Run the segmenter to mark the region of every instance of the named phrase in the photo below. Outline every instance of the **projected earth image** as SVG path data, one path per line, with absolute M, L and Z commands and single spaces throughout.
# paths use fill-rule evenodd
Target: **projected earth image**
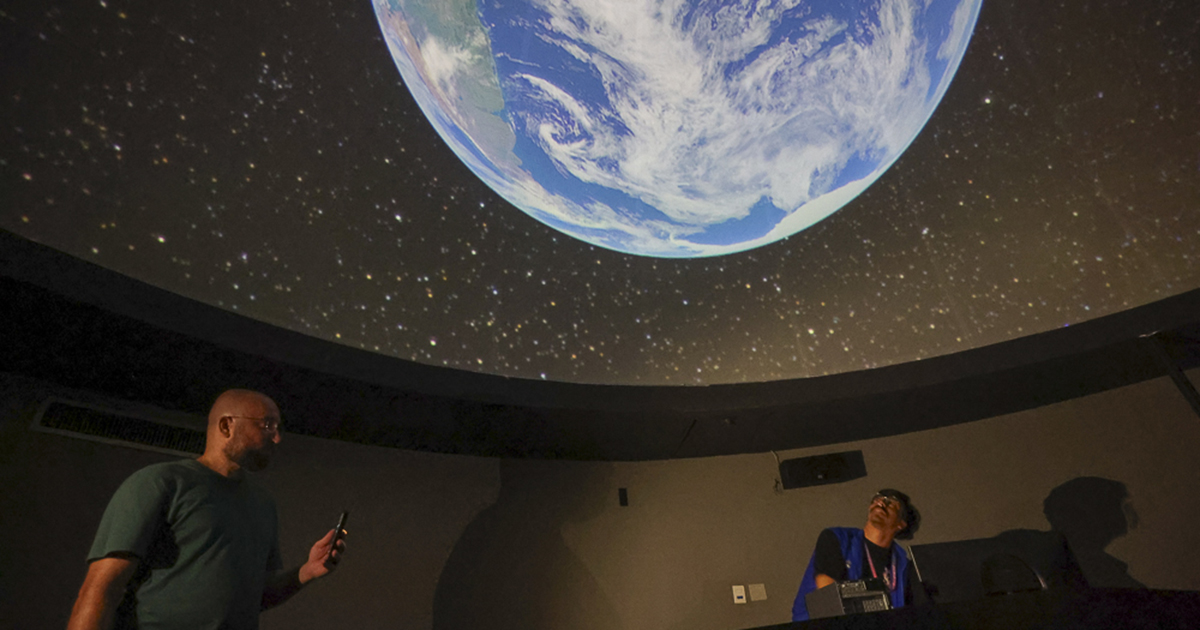
M 403 79 L 434 127 L 469 168 L 505 199 L 540 221 L 590 244 L 632 254 L 661 257 L 699 257 L 734 253 L 786 238 L 839 210 L 873 183 L 904 151 L 934 111 L 961 61 L 980 9 L 981 0 L 778 1 L 515 0 L 374 0 L 377 17 Z

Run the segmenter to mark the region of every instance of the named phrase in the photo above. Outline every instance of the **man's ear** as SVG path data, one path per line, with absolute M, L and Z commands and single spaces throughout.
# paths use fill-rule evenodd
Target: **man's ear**
M 227 438 L 231 436 L 231 424 L 232 418 L 229 416 L 222 416 L 218 421 L 218 428 L 221 434 Z
M 903 520 L 901 520 L 898 524 L 896 530 L 897 532 L 902 531 L 908 526 L 907 522 Z

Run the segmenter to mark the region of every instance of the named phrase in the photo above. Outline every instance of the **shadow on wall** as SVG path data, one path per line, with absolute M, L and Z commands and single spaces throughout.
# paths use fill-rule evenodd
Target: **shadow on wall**
M 1098 477 L 1079 477 L 1066 482 L 1053 489 L 1043 502 L 1044 513 L 1053 531 L 1061 532 L 1066 538 L 1090 585 L 1096 587 L 1145 588 L 1144 585 L 1129 575 L 1126 563 L 1106 553 L 1107 546 L 1137 525 L 1137 515 L 1132 506 L 1126 486 L 1121 482 Z
M 1030 530 L 1010 530 L 997 535 L 997 539 L 1018 542 L 1020 547 L 1033 548 L 1040 543 L 1052 547 L 1059 535 L 1066 539 L 1072 556 L 1090 587 L 1129 588 L 1146 588 L 1129 574 L 1126 563 L 1106 553 L 1107 546 L 1137 525 L 1137 516 L 1128 500 L 1129 496 L 1126 486 L 1121 482 L 1098 477 L 1078 477 L 1062 484 L 1052 490 L 1043 502 L 1043 511 L 1052 528 L 1049 533 Z
M 434 595 L 433 630 L 476 630 L 480 628 L 523 630 L 559 629 L 608 630 L 621 626 L 615 609 L 583 562 L 567 547 L 561 532 L 564 523 L 590 520 L 604 510 L 612 471 L 611 465 L 519 460 L 501 460 L 501 485 L 497 502 L 479 514 L 467 527 L 445 563 Z

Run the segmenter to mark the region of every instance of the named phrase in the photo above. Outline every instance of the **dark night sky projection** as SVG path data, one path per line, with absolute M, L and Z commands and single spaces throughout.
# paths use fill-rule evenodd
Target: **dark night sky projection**
M 1057 4 L 986 0 L 968 54 L 938 111 L 902 158 L 869 191 L 824 221 L 788 240 L 742 254 L 695 260 L 647 259 L 595 248 L 546 228 L 500 199 L 459 162 L 416 108 L 390 58 L 369 1 L 289 3 L 21 0 L 0 9 L 0 227 L 166 289 L 295 331 L 424 363 L 525 378 L 590 383 L 694 385 L 759 381 L 833 374 L 947 354 L 1069 325 L 1200 287 L 1200 2 L 1073 1 Z

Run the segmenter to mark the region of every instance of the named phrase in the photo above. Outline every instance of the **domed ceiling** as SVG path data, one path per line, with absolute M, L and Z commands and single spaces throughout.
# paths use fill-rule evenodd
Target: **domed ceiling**
M 452 70 L 456 50 L 491 50 L 499 101 L 475 94 L 492 124 L 471 132 L 498 142 L 541 123 L 606 124 L 611 136 L 562 128 L 543 138 L 561 160 L 544 164 L 544 178 L 603 174 L 570 157 L 596 143 L 642 162 L 593 162 L 625 174 L 635 187 L 682 171 L 650 147 L 707 164 L 676 180 L 669 224 L 680 223 L 691 199 L 726 198 L 723 206 L 693 213 L 704 227 L 671 236 L 672 242 L 735 241 L 755 248 L 740 252 L 698 251 L 699 259 L 614 245 L 590 232 L 588 243 L 531 217 L 468 168 L 418 106 L 420 85 L 404 85 L 388 44 L 404 33 L 371 3 L 146 3 L 23 1 L 1 10 L 0 228 L 175 293 L 293 331 L 405 360 L 506 376 L 587 384 L 706 385 L 759 382 L 844 373 L 965 351 L 1088 321 L 1200 288 L 1200 110 L 1197 42 L 1200 4 L 983 2 L 973 29 L 952 30 L 975 4 L 872 2 L 811 8 L 789 3 L 683 3 L 659 24 L 729 26 L 714 15 L 787 15 L 789 31 L 766 28 L 755 62 L 818 41 L 817 56 L 886 21 L 935 11 L 944 27 L 924 43 L 924 60 L 962 60 L 952 80 L 924 83 L 937 108 L 906 137 L 885 137 L 878 107 L 846 138 L 876 137 L 893 155 L 865 143 L 831 157 L 836 174 L 798 158 L 821 134 L 794 135 L 781 112 L 722 109 L 669 91 L 604 93 L 630 117 L 638 94 L 679 98 L 674 107 L 648 109 L 643 133 L 662 133 L 659 144 L 620 144 L 628 126 L 594 107 L 581 119 L 563 114 L 568 97 L 546 102 L 552 86 L 503 26 L 492 3 L 388 2 L 384 9 L 432 24 L 431 6 L 465 12 L 480 28 L 417 41 L 430 77 Z M 599 81 L 589 68 L 634 68 L 621 54 L 652 60 L 644 48 L 598 48 L 608 4 L 595 0 L 565 18 L 576 43 L 537 30 L 525 43 L 576 55 L 580 82 Z M 875 179 L 786 239 L 755 222 L 838 185 Z M 746 88 L 774 90 L 777 107 L 813 106 L 801 55 Z M 727 88 L 751 58 L 717 69 L 693 96 Z M 720 198 L 741 174 L 761 186 Z M 718 48 L 751 35 L 732 32 L 705 41 Z M 530 103 L 553 104 L 558 110 L 519 109 L 518 86 Z M 541 3 L 525 2 L 528 16 L 554 18 Z M 694 67 L 643 77 L 684 80 Z M 668 199 L 662 194 L 629 187 L 626 197 Z M 719 139 L 721 153 L 696 152 Z M 886 71 L 870 81 L 895 81 Z

